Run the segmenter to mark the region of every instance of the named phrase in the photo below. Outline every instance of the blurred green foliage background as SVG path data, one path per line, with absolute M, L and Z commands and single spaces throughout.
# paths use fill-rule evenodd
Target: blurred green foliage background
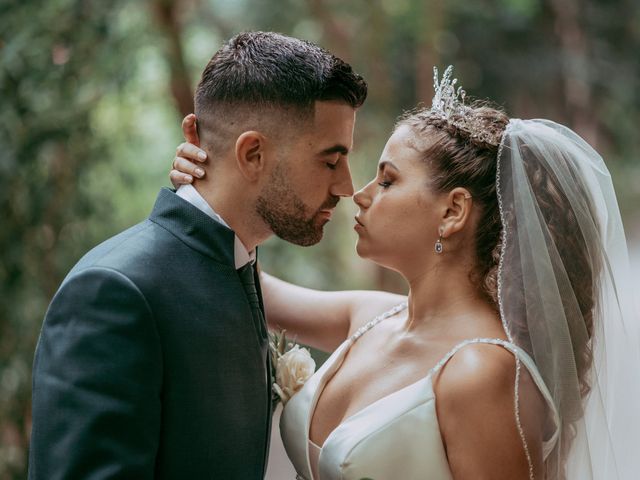
M 137 2 L 86 0 L 0 0 L 0 321 L 0 480 L 25 478 L 30 422 L 31 362 L 45 308 L 69 268 L 92 246 L 147 216 L 160 186 L 168 184 L 167 174 L 176 146 L 181 142 L 180 119 L 192 109 L 192 93 L 203 67 L 225 38 L 243 30 L 272 30 L 314 41 L 349 61 L 370 83 L 370 97 L 358 115 L 355 151 L 351 160 L 356 186 L 362 185 L 375 173 L 375 163 L 398 114 L 420 102 L 429 102 L 432 95 L 432 66 L 454 64 L 461 82 L 472 96 L 492 99 L 514 117 L 545 117 L 570 125 L 603 154 L 614 176 L 635 264 L 639 267 L 640 206 L 640 3 L 634 0 L 348 0 L 146 0 Z M 384 288 L 401 291 L 404 287 L 397 277 L 357 258 L 354 251 L 353 203 L 344 201 L 319 246 L 303 249 L 272 239 L 263 247 L 261 257 L 265 270 L 292 281 L 318 288 Z

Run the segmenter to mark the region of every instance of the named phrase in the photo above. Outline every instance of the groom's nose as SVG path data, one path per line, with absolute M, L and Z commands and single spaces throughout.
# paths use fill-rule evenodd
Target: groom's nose
M 354 188 L 351 174 L 349 166 L 346 161 L 340 161 L 338 167 L 339 171 L 336 177 L 336 182 L 332 186 L 330 192 L 333 196 L 340 197 L 351 197 L 354 193 Z

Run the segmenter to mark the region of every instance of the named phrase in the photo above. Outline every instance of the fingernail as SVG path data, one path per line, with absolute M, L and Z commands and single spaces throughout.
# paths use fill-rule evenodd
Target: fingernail
M 199 153 L 198 151 L 198 156 L 201 160 L 205 160 L 207 157 L 206 153 L 201 151 Z
M 193 181 L 193 177 L 190 175 L 185 175 L 184 180 L 188 183 L 192 183 Z
M 205 171 L 199 168 L 196 168 L 195 172 L 196 176 L 201 177 L 204 175 Z

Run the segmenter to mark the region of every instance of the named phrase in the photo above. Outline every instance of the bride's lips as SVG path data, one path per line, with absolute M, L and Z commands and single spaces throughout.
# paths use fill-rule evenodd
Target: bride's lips
M 365 228 L 358 216 L 355 216 L 354 218 L 356 222 L 355 226 L 354 224 L 354 228 L 357 232 L 358 231 Z

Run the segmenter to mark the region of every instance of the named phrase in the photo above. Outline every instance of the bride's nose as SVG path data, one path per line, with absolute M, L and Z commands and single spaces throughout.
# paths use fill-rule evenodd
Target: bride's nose
M 354 201 L 360 208 L 365 209 L 369 207 L 371 203 L 370 198 L 366 191 L 367 185 L 354 194 L 353 199 Z

